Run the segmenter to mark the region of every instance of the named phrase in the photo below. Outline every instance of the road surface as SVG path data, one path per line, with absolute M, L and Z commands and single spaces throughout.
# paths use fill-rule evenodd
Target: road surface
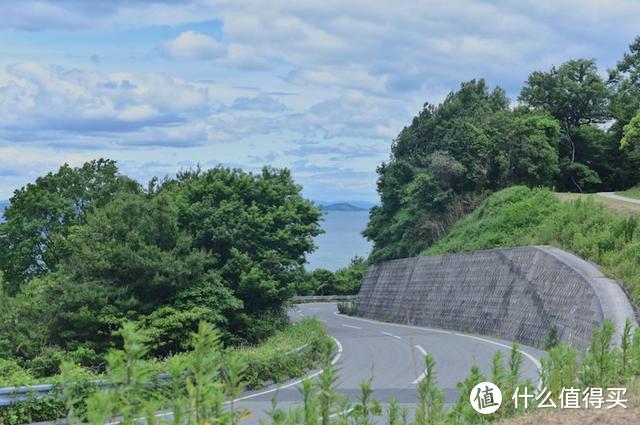
M 611 192 L 599 192 L 598 195 L 601 196 L 620 201 L 622 201 L 640 205 L 640 200 L 638 199 L 628 197 L 616 194 L 617 193 Z
M 312 315 L 324 322 L 329 334 L 338 341 L 341 351 L 336 358 L 336 365 L 340 371 L 338 391 L 355 401 L 359 391 L 359 383 L 372 377 L 375 399 L 385 402 L 396 396 L 402 404 L 411 406 L 416 400 L 417 382 L 424 370 L 424 353 L 430 352 L 436 359 L 436 370 L 439 387 L 445 391 L 445 403 L 454 403 L 458 398 L 456 384 L 465 378 L 473 365 L 478 365 L 485 376 L 490 376 L 491 361 L 496 351 L 503 351 L 505 360 L 509 357 L 511 342 L 484 336 L 433 329 L 406 326 L 356 318 L 337 314 L 336 304 L 331 303 L 301 304 L 292 313 L 293 321 Z M 243 396 L 237 405 L 251 409 L 252 415 L 242 423 L 250 424 L 267 417 L 265 413 L 271 406 L 271 401 L 275 396 L 279 406 L 284 408 L 301 401 L 297 380 L 283 385 L 280 389 L 270 388 Z M 522 375 L 537 384 L 539 377 L 539 360 L 544 352 L 528 347 L 521 347 L 525 356 L 522 368 Z

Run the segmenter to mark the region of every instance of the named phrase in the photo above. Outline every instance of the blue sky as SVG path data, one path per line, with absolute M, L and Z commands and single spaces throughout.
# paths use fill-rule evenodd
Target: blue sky
M 267 165 L 290 168 L 308 197 L 318 200 L 375 200 L 375 167 L 388 158 L 391 141 L 427 101 L 436 103 L 463 81 L 484 76 L 491 85 L 500 84 L 514 100 L 528 74 L 572 58 L 596 58 L 603 73 L 614 65 L 640 31 L 640 1 L 632 0 L 415 1 L 305 0 L 276 1 L 70 0 L 0 0 L 0 199 L 8 198 L 13 190 L 66 162 L 77 166 L 91 158 L 106 157 L 118 160 L 123 172 L 144 182 L 153 175 L 164 176 L 199 163 L 206 168 L 219 163 L 252 171 Z

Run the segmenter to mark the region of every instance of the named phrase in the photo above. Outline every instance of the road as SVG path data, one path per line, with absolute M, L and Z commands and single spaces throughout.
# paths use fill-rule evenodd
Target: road
M 372 377 L 375 398 L 385 403 L 394 396 L 403 404 L 411 406 L 416 400 L 417 381 L 423 372 L 425 351 L 431 353 L 436 359 L 436 372 L 440 388 L 444 390 L 446 403 L 452 403 L 458 400 L 456 384 L 465 378 L 473 365 L 478 365 L 485 375 L 490 376 L 491 361 L 496 351 L 503 351 L 505 360 L 509 357 L 511 342 L 484 336 L 379 322 L 341 315 L 337 315 L 336 305 L 331 303 L 301 304 L 292 313 L 292 320 L 299 320 L 304 317 L 313 316 L 324 322 L 329 334 L 339 342 L 341 351 L 335 360 L 340 372 L 340 379 L 337 387 L 339 392 L 354 400 L 359 392 L 359 383 Z M 244 423 L 256 423 L 267 416 L 263 413 L 271 407 L 271 400 L 275 397 L 282 408 L 301 401 L 297 380 L 276 388 L 271 388 L 243 396 L 237 405 L 250 409 L 253 413 Z M 522 375 L 537 384 L 539 375 L 539 360 L 544 353 L 531 347 L 521 347 L 525 358 L 522 369 Z
M 624 196 L 618 195 L 616 193 L 612 192 L 599 192 L 598 195 L 601 196 L 616 200 L 640 205 L 640 200 Z

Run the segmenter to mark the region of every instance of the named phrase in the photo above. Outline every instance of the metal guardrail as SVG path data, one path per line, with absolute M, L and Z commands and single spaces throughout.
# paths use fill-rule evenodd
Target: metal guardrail
M 294 296 L 291 300 L 293 304 L 300 303 L 326 302 L 351 301 L 356 300 L 356 295 L 327 295 L 325 296 Z
M 22 401 L 34 398 L 39 399 L 44 398 L 57 389 L 56 386 L 52 384 L 42 384 L 40 385 L 28 386 L 8 387 L 0 388 L 0 407 L 4 407 L 12 405 Z

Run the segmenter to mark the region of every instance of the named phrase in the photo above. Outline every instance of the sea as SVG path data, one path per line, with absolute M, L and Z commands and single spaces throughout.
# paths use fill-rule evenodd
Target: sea
M 315 237 L 316 250 L 307 256 L 306 270 L 312 270 L 321 268 L 333 271 L 348 266 L 354 256 L 368 257 L 373 245 L 361 235 L 368 222 L 369 214 L 367 210 L 362 211 L 324 211 L 321 226 L 325 233 Z

